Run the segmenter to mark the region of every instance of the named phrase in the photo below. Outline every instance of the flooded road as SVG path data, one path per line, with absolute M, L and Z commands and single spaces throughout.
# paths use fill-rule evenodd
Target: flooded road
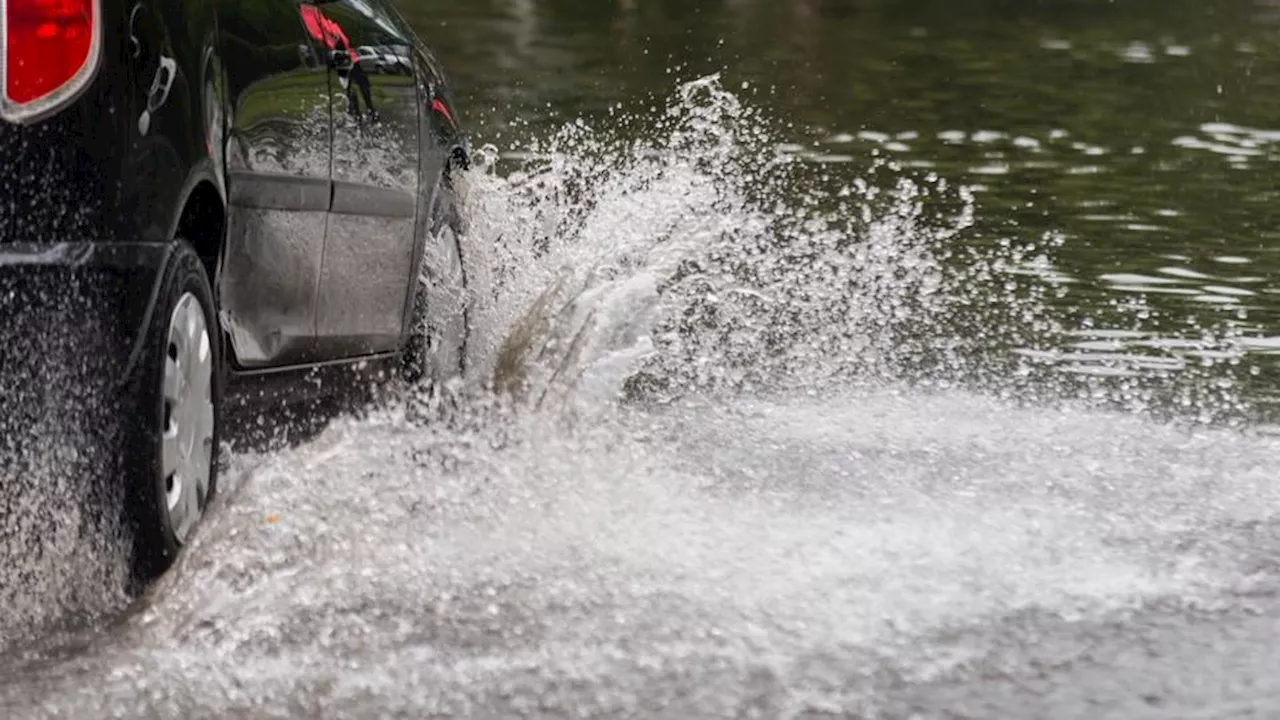
M 533 414 L 466 432 L 418 427 L 392 415 L 338 423 L 310 445 L 248 463 L 192 549 L 137 610 L 65 657 L 25 664 L 0 694 L 12 716 L 144 716 L 735 717 L 908 716 L 912 706 L 940 713 L 955 704 L 983 716 L 1022 715 L 1028 707 L 1131 718 L 1133 710 L 1255 699 L 1273 676 L 1278 494 L 1267 468 L 1279 442 L 1219 431 L 1166 429 L 1126 416 L 1016 409 L 956 392 L 932 396 L 880 389 L 821 400 L 690 402 L 660 410 L 612 413 L 589 428 L 566 429 Z M 1230 664 L 1207 661 L 1204 646 L 1231 649 Z
M 472 340 L 466 381 L 445 404 L 403 387 L 283 449 L 230 448 L 221 492 L 191 548 L 148 594 L 130 603 L 103 558 L 79 553 L 15 559 L 0 636 L 0 710 L 5 717 L 1269 717 L 1280 713 L 1280 493 L 1275 406 L 1278 270 L 1269 242 L 1276 152 L 1274 8 L 1265 3 L 1076 3 L 1069 9 L 991 2 L 708 2 L 695 8 L 656 3 L 414 1 L 403 10 L 454 71 L 477 130 L 478 166 L 468 183 Z

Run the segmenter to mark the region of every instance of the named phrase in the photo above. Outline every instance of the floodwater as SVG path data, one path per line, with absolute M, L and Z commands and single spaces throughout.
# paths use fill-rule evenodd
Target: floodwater
M 472 337 L 468 378 L 444 401 L 402 389 L 285 448 L 231 448 L 221 493 L 193 544 L 157 586 L 131 604 L 98 557 L 27 559 L 1 626 L 0 703 L 6 717 L 1268 717 L 1280 713 L 1280 561 L 1276 357 L 1280 352 L 1272 172 L 1280 158 L 1278 8 L 1262 2 L 857 2 L 850 0 L 647 2 L 409 0 L 403 10 L 452 69 L 475 131 L 479 165 L 467 183 Z

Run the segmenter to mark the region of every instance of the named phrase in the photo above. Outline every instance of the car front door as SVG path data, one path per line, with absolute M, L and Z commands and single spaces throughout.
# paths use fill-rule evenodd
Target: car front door
M 219 10 L 230 110 L 226 157 L 229 199 L 229 236 L 218 287 L 223 322 L 240 365 L 252 368 L 296 364 L 316 359 L 316 300 L 321 274 L 326 225 L 331 196 L 332 120 L 330 115 L 328 62 L 321 46 L 311 37 L 296 0 L 220 0 Z
M 327 0 L 316 5 L 318 23 L 326 29 L 325 43 L 330 59 L 331 113 L 334 131 L 333 190 L 317 304 L 317 344 L 327 357 L 351 357 L 397 350 L 401 341 L 410 287 L 416 278 L 414 236 L 418 192 L 419 106 L 415 78 L 410 67 L 372 62 L 364 48 L 410 45 L 402 25 L 382 4 L 368 0 Z

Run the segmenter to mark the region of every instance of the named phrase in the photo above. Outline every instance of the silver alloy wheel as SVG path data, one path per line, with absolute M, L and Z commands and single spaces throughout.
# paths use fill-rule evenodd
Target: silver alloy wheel
M 179 299 L 169 321 L 163 375 L 164 426 L 161 445 L 161 466 L 170 526 L 178 543 L 184 543 L 203 511 L 210 485 L 214 427 L 213 384 L 213 353 L 204 309 L 196 296 L 188 292 Z

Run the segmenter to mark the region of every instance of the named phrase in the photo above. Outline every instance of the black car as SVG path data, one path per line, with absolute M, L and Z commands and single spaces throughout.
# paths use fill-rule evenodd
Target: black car
M 98 0 L 0 0 L 0 483 L 35 487 L 75 478 L 86 512 L 67 516 L 84 535 L 130 537 L 135 574 L 145 581 L 164 571 L 189 537 L 217 487 L 217 452 L 227 391 L 250 378 L 307 368 L 378 361 L 398 363 L 411 380 L 434 382 L 461 373 L 466 338 L 465 289 L 454 186 L 467 161 L 466 146 L 446 79 L 432 53 L 386 0 L 158 0 L 117 4 Z M 356 47 L 404 47 L 408 63 L 366 69 Z M 8 513 L 39 512 L 9 500 Z

